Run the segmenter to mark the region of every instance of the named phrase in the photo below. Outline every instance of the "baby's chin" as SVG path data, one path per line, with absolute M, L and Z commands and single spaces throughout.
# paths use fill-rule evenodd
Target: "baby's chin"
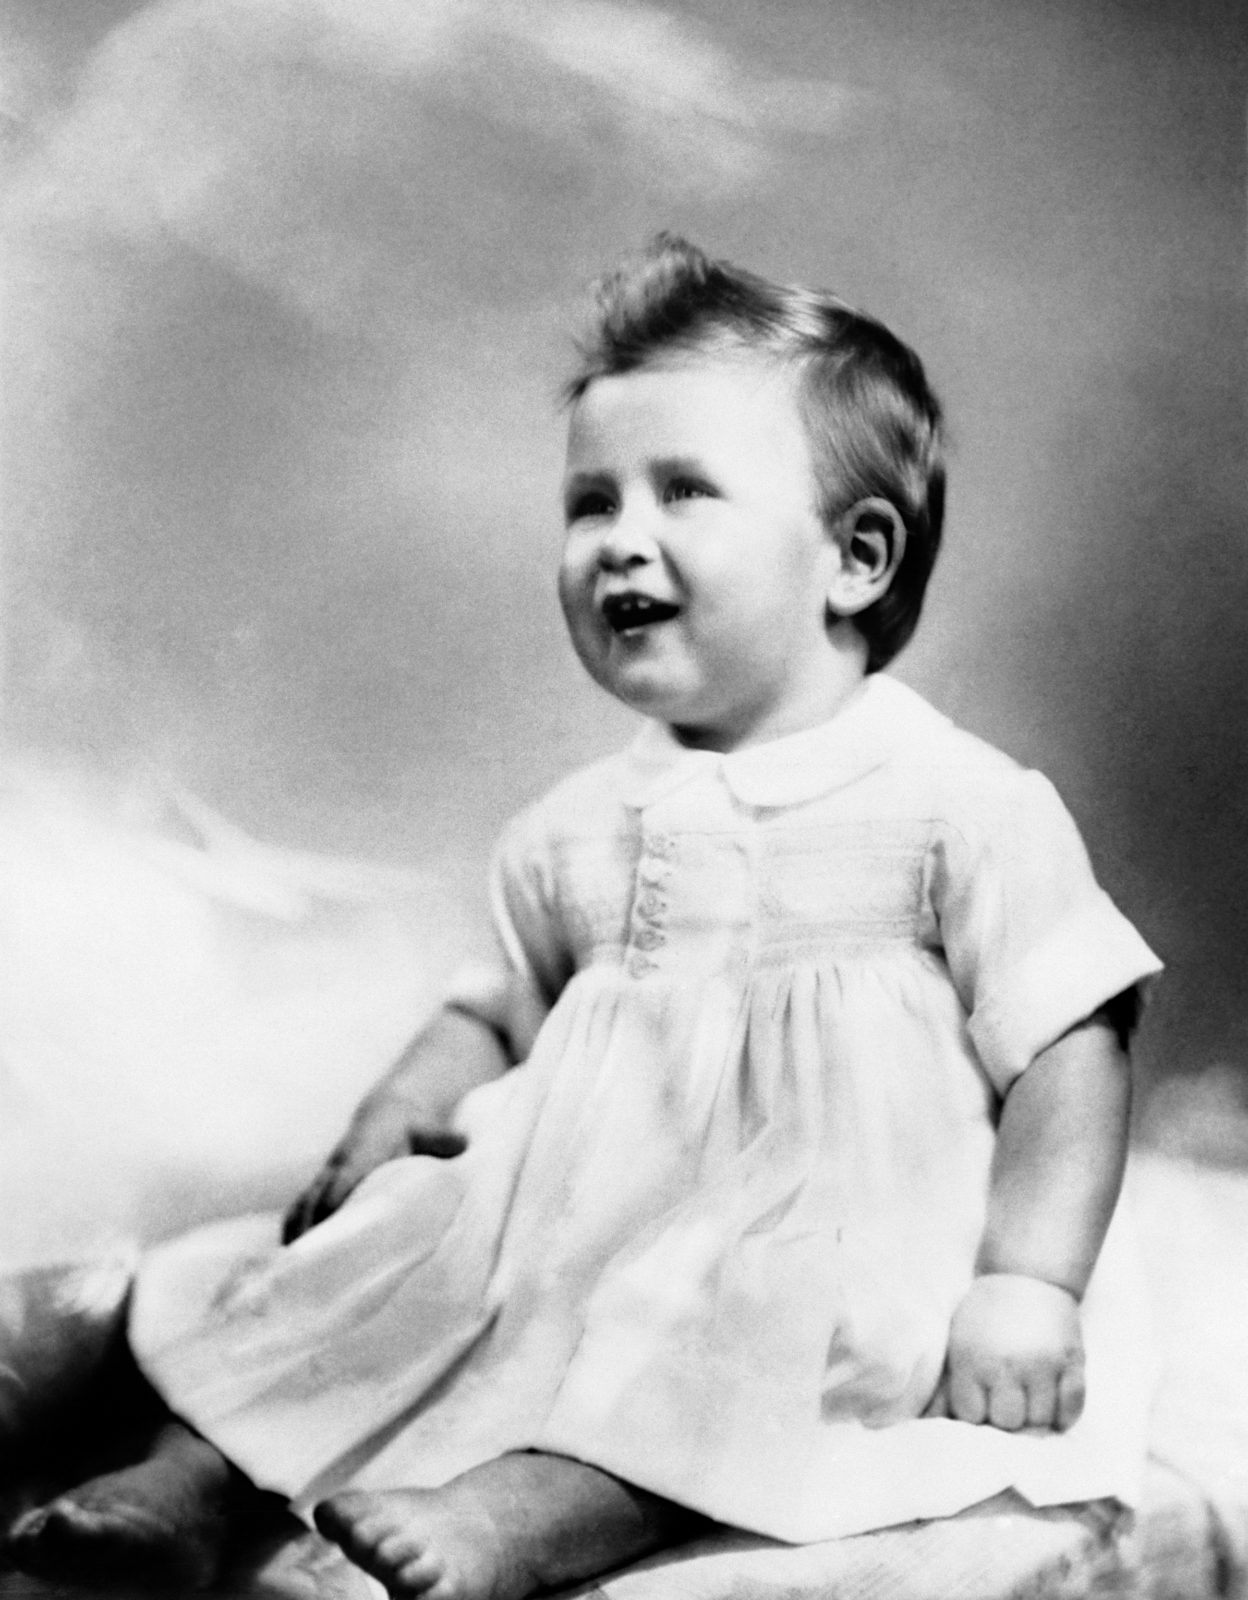
M 617 701 L 638 714 L 667 725 L 684 744 L 696 741 L 683 737 L 679 729 L 694 730 L 698 725 L 698 718 L 691 711 L 684 698 L 661 686 L 631 680 L 622 682 L 613 674 L 605 673 L 595 680 Z
M 689 681 L 690 674 L 673 671 L 672 660 L 659 660 L 659 651 L 649 658 L 646 639 L 622 643 L 616 635 L 584 634 L 571 629 L 571 641 L 582 666 L 598 687 L 631 711 L 669 726 L 682 743 L 716 749 L 717 708 L 708 705 L 707 684 Z

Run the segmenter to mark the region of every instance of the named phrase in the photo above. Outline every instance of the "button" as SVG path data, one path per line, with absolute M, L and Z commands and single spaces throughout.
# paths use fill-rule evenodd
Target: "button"
M 661 860 L 667 860 L 673 855 L 675 848 L 675 840 L 671 835 L 657 833 L 647 836 L 644 842 L 644 848 L 646 853 Z
M 666 909 L 667 904 L 666 900 L 652 889 L 648 889 L 639 899 L 637 905 L 638 913 L 647 918 L 653 918 Z
M 657 963 L 646 956 L 635 952 L 630 957 L 628 965 L 629 974 L 635 978 L 640 978 L 657 969 Z
M 633 942 L 637 948 L 646 951 L 655 950 L 665 943 L 666 935 L 662 930 L 651 926 L 642 928 L 635 936 Z

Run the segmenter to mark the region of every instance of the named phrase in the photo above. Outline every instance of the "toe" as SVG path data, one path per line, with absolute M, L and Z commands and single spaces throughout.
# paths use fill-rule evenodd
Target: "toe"
M 404 1564 L 395 1573 L 391 1582 L 391 1594 L 405 1600 L 416 1597 L 424 1597 L 428 1600 L 456 1600 L 455 1593 L 439 1585 L 445 1585 L 445 1576 L 441 1564 L 424 1555 Z
M 78 1508 L 71 1502 L 58 1499 L 30 1513 L 19 1522 L 10 1533 L 10 1546 L 14 1553 L 34 1561 L 74 1543 L 79 1523 Z
M 326 1502 L 314 1509 L 314 1519 L 320 1531 L 339 1545 L 353 1559 L 368 1563 L 369 1568 L 393 1569 L 420 1556 L 425 1547 L 425 1541 L 417 1536 L 384 1495 L 362 1494 L 336 1497 L 334 1503 Z
M 375 1548 L 378 1559 L 395 1570 L 407 1564 L 422 1559 L 426 1554 L 426 1542 L 405 1529 L 392 1529 L 376 1541 Z
M 325 1537 L 337 1543 L 352 1531 L 358 1516 L 360 1496 L 348 1491 L 320 1502 L 313 1508 L 313 1519 L 317 1528 Z
M 387 1535 L 393 1530 L 390 1524 L 380 1525 L 376 1517 L 353 1521 L 343 1517 L 317 1517 L 317 1525 L 323 1535 L 337 1545 L 348 1559 L 372 1575 L 384 1580 L 390 1570 L 379 1553 Z
M 48 1518 L 47 1508 L 41 1506 L 28 1511 L 13 1522 L 0 1545 L 0 1554 L 3 1558 L 3 1566 L 20 1570 L 28 1570 L 32 1562 L 37 1562 Z
M 48 1506 L 40 1506 L 31 1509 L 19 1516 L 10 1526 L 4 1541 L 7 1547 L 17 1548 L 38 1540 L 47 1524 L 49 1510 Z
M 66 1564 L 72 1565 L 77 1551 L 76 1531 L 72 1517 L 67 1517 L 65 1505 L 54 1501 L 23 1516 L 11 1529 L 5 1545 L 6 1554 L 13 1565 L 35 1576 L 56 1576 Z

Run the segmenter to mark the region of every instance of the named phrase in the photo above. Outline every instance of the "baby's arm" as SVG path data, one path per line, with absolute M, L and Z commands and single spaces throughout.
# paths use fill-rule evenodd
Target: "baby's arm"
M 929 1412 L 1008 1429 L 1027 1427 L 1066 1428 L 1076 1420 L 1083 1406 L 1083 1351 L 1078 1309 L 1117 1200 L 1125 1162 L 1130 1095 L 1129 1060 L 1110 1013 L 1102 1010 L 1039 1054 L 1008 1091 L 1000 1120 L 985 1229 L 975 1279 L 952 1319 L 945 1373 Z
M 333 1213 L 368 1174 L 388 1160 L 417 1153 L 447 1158 L 462 1152 L 467 1141 L 451 1127 L 455 1108 L 470 1089 L 500 1076 L 513 1064 L 498 1029 L 474 1013 L 449 1006 L 442 1008 L 410 1044 L 395 1065 L 358 1106 L 345 1133 L 317 1175 L 289 1209 L 284 1220 L 283 1239 L 287 1244 Z

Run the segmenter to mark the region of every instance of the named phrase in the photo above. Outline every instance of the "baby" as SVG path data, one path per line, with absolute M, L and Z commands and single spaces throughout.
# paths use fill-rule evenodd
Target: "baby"
M 688 1535 L 702 1517 L 798 1542 L 954 1512 L 1012 1485 L 1040 1504 L 1131 1493 L 1121 1446 L 1140 1398 L 1098 1402 L 1098 1352 L 1114 1334 L 1110 1259 L 1080 1315 L 1123 1175 L 1130 1088 L 1125 1042 L 1153 956 L 1096 885 L 1074 826 L 1049 784 L 955 727 L 882 670 L 912 635 L 941 538 L 944 489 L 939 410 L 917 357 L 881 325 L 826 294 L 779 286 L 664 235 L 600 286 L 599 318 L 571 387 L 560 598 L 576 652 L 595 682 L 648 720 L 629 750 L 573 775 L 509 826 L 493 864 L 498 962 L 459 983 L 446 1006 L 362 1106 L 326 1168 L 288 1213 L 281 1246 L 268 1220 L 227 1223 L 154 1251 L 136 1283 L 130 1333 L 138 1370 L 161 1398 L 146 1459 L 29 1512 L 9 1533 L 12 1559 L 41 1573 L 164 1572 L 195 1583 L 215 1576 L 231 1524 L 261 1490 L 281 1494 L 399 1600 L 509 1600 L 598 1574 Z

